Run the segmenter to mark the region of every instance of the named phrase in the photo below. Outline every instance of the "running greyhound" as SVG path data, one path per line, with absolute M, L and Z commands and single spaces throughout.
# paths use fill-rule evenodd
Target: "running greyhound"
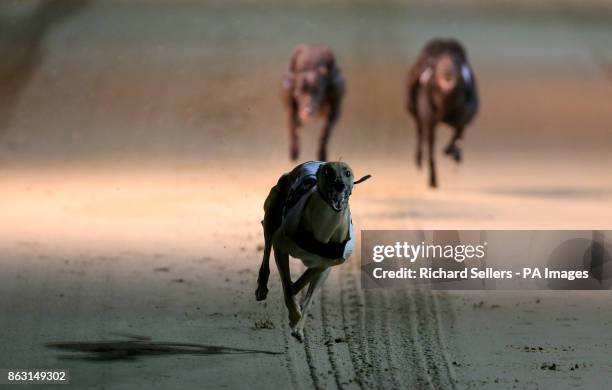
M 321 287 L 330 272 L 330 268 L 346 261 L 352 253 L 354 242 L 354 234 L 348 201 L 354 185 L 369 179 L 370 174 L 354 182 L 352 169 L 344 162 L 331 162 L 311 161 L 297 166 L 292 171 L 281 176 L 277 183 L 271 190 L 264 204 L 264 217 L 263 224 L 265 244 L 263 258 L 259 273 L 255 295 L 258 301 L 265 300 L 268 292 L 269 263 L 270 253 L 272 248 L 281 279 L 285 303 L 289 312 L 289 318 L 292 335 L 302 342 L 304 335 L 303 330 L 306 317 L 313 296 Z M 294 284 L 291 279 L 289 263 L 289 255 L 301 260 L 307 269 Z M 296 296 L 308 284 L 308 290 L 299 306 Z
M 298 159 L 299 151 L 298 128 L 310 119 L 321 116 L 325 118 L 319 141 L 318 159 L 325 162 L 327 158 L 327 145 L 331 132 L 339 117 L 341 104 L 345 88 L 344 80 L 330 48 L 322 45 L 302 44 L 295 49 L 289 64 L 288 72 L 283 78 L 281 95 L 286 108 L 290 145 L 290 158 L 294 161 Z
M 435 128 L 440 123 L 445 123 L 454 129 L 454 135 L 444 152 L 457 162 L 461 162 L 462 152 L 459 143 L 463 136 L 465 127 L 472 121 L 478 109 L 478 96 L 474 74 L 468 62 L 466 51 L 458 41 L 451 39 L 434 39 L 427 44 L 422 51 L 417 61 L 410 69 L 408 74 L 407 97 L 407 109 L 414 118 L 417 129 L 417 142 L 416 159 L 417 167 L 421 167 L 423 154 L 422 149 L 423 137 L 427 136 L 430 174 L 430 187 L 437 187 L 437 181 L 434 155 L 435 141 Z

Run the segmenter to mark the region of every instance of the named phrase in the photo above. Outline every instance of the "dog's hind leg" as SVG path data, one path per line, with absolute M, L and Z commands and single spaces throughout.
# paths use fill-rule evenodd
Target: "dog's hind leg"
M 307 285 L 323 270 L 327 268 L 336 266 L 341 264 L 345 262 L 345 259 L 339 258 L 331 261 L 318 262 L 322 265 L 314 266 L 309 268 L 299 277 L 297 281 L 293 283 L 292 287 L 292 291 L 295 296 Z
M 292 330 L 292 335 L 302 342 L 304 335 L 304 329 L 305 321 L 307 317 L 307 313 L 311 306 L 313 297 L 321 288 L 328 276 L 332 268 L 315 268 L 316 272 L 312 278 L 305 296 L 300 306 L 302 315 L 300 319 Z
M 285 303 L 289 312 L 290 327 L 293 329 L 301 318 L 301 312 L 296 300 L 296 296 L 292 292 L 292 284 L 289 265 L 289 255 L 275 247 L 274 252 L 275 259 L 279 272 L 283 289 Z
M 311 282 L 313 278 L 317 276 L 321 269 L 322 268 L 308 268 L 298 279 L 292 286 L 292 294 L 296 295 L 307 285 Z

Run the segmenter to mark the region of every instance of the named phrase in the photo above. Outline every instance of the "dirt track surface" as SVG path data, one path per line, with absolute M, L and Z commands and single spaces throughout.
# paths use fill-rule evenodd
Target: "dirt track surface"
M 333 270 L 307 322 L 305 344 L 290 338 L 277 274 L 273 266 L 268 302 L 256 304 L 253 293 L 261 255 L 263 199 L 280 174 L 291 169 L 277 88 L 293 45 L 304 41 L 327 42 L 335 49 L 349 86 L 343 117 L 331 140 L 330 156 L 349 162 L 358 176 L 371 172 L 375 178 L 356 189 L 351 200 L 355 229 L 538 229 L 611 229 L 612 211 L 612 133 L 612 95 L 609 9 L 586 10 L 554 5 L 523 9 L 458 6 L 451 9 L 419 5 L 354 6 L 319 3 L 311 7 L 217 3 L 213 5 L 94 1 L 36 14 L 35 4 L 3 6 L 1 51 L 11 59 L 0 66 L 0 76 L 7 87 L 0 90 L 0 329 L 0 367 L 69 367 L 77 388 L 196 388 L 207 387 L 390 388 L 407 387 L 420 389 L 497 388 L 605 387 L 611 378 L 609 293 L 544 292 L 433 293 L 426 290 L 365 291 L 360 288 L 358 253 L 347 264 Z M 403 106 L 404 72 L 424 41 L 434 35 L 457 36 L 467 44 L 484 100 L 480 116 L 467 133 L 464 164 L 457 166 L 439 154 L 441 189 L 433 192 L 426 187 L 426 175 L 413 167 L 414 132 Z M 76 342 L 133 341 L 135 336 L 151 338 L 151 342 L 193 343 L 193 350 L 121 354 L 121 347 L 112 355 L 89 349 L 89 353 L 45 348 L 48 342 Z M 302 131 L 303 159 L 314 156 L 318 128 L 311 126 Z M 295 261 L 291 264 L 296 275 L 302 270 Z

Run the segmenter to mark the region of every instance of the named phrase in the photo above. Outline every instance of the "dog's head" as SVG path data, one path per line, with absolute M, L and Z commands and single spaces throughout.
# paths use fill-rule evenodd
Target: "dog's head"
M 353 173 L 350 167 L 345 162 L 327 162 L 319 167 L 317 174 L 317 184 L 319 192 L 325 201 L 337 212 L 344 210 L 348 205 L 349 198 L 352 192 L 353 184 Z
M 318 115 L 321 109 L 322 102 L 324 97 L 328 82 L 328 68 L 322 67 L 301 72 L 294 75 L 294 83 L 293 96 L 297 104 L 298 115 L 301 121 L 304 122 Z
M 337 212 L 345 210 L 348 205 L 348 201 L 354 185 L 361 183 L 371 178 L 371 175 L 366 175 L 354 182 L 353 171 L 345 162 L 328 162 L 321 165 L 317 172 L 317 184 L 318 190 L 324 200 L 329 204 L 331 208 Z
M 437 85 L 443 93 L 447 94 L 454 90 L 458 83 L 461 76 L 461 62 L 459 58 L 448 54 L 443 54 L 438 60 L 435 67 L 435 80 Z

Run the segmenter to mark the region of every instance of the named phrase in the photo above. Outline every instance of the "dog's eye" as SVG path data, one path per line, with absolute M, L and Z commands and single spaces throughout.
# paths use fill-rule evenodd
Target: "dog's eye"
M 329 177 L 331 177 L 333 174 L 333 170 L 331 168 L 327 167 L 326 168 L 324 171 L 324 174 Z
M 351 172 L 349 171 L 345 171 L 345 176 L 348 178 L 352 177 L 351 176 Z

